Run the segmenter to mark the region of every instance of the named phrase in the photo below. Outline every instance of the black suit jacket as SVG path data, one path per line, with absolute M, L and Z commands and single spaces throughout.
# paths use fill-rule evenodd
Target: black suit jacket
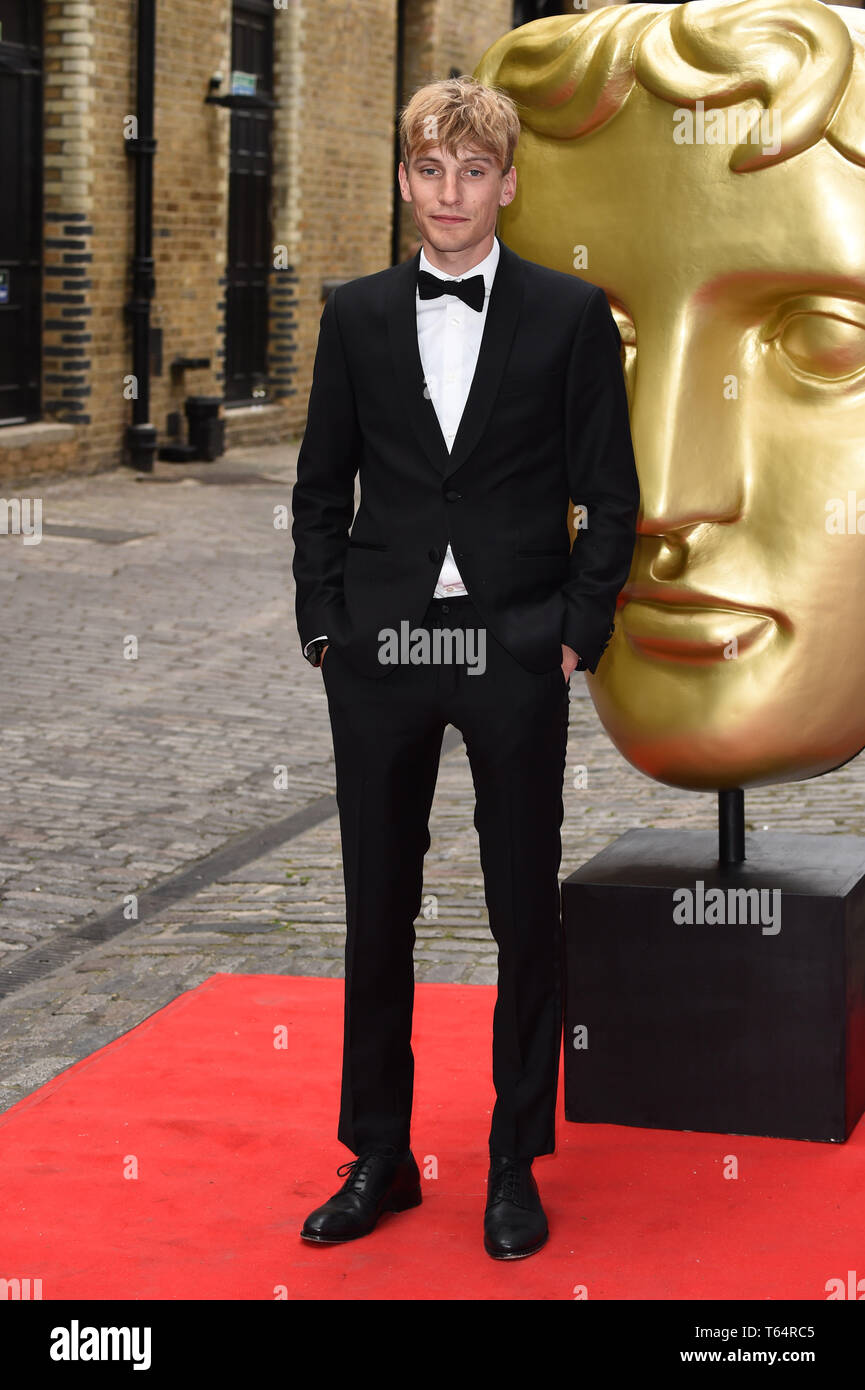
M 380 629 L 419 624 L 431 599 L 448 541 L 469 594 L 491 633 L 526 669 L 542 673 L 560 664 L 562 642 L 578 651 L 581 669 L 595 670 L 613 630 L 616 599 L 629 573 L 639 501 L 618 332 L 603 290 L 573 276 L 526 261 L 500 241 L 500 256 L 493 282 L 475 374 L 450 454 L 425 385 L 417 337 L 415 294 L 420 256 L 333 289 L 324 306 L 293 502 L 297 624 L 302 645 L 325 633 L 359 671 L 380 678 L 395 668 L 378 662 Z M 570 548 L 567 518 L 570 500 L 587 507 L 588 524 Z M 361 497 L 354 515 L 355 476 L 359 471 Z

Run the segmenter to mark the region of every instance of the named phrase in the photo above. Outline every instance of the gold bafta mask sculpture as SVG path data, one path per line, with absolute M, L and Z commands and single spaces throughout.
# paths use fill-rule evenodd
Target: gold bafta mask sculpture
M 537 21 L 507 34 L 487 51 L 474 75 L 513 96 L 521 118 L 516 199 L 500 215 L 501 237 L 521 255 L 603 286 L 620 328 L 642 502 L 632 570 L 617 611 L 616 632 L 589 687 L 600 718 L 620 752 L 637 768 L 661 782 L 690 789 L 725 789 L 808 778 L 838 767 L 865 747 L 865 12 L 805 0 L 702 0 L 678 6 L 635 4 Z

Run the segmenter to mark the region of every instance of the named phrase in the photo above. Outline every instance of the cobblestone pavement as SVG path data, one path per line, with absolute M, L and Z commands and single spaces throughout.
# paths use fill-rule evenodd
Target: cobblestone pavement
M 126 471 L 18 488 L 16 496 L 42 496 L 44 533 L 40 544 L 25 545 L 21 536 L 0 536 L 0 589 L 5 650 L 2 735 L 3 807 L 0 846 L 0 978 L 13 983 L 0 1004 L 0 1110 L 216 972 L 342 975 L 342 877 L 327 707 L 320 674 L 303 662 L 294 625 L 290 527 L 274 524 L 289 515 L 296 447 L 282 445 L 232 451 L 216 464 L 181 467 L 160 463 L 151 477 Z M 419 981 L 495 982 L 495 947 L 489 935 L 473 820 L 472 780 L 460 738 L 451 730 L 433 808 L 424 887 L 437 912 L 417 922 L 416 973 Z M 617 754 L 600 727 L 582 677 L 573 676 L 562 876 L 631 826 L 715 826 L 714 798 L 661 787 L 638 774 Z M 865 760 L 861 757 L 828 778 L 748 793 L 748 826 L 863 835 Z M 80 932 L 118 915 L 128 894 L 140 895 L 139 918 L 81 940 Z M 577 763 L 589 769 L 586 788 L 573 785 Z M 16 984 L 23 963 L 33 961 L 36 976 Z M 126 659 L 131 637 L 138 640 L 137 660 Z

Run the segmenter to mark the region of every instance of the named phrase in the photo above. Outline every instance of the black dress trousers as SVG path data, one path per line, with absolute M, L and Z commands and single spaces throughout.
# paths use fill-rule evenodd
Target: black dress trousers
M 464 632 L 468 660 L 396 664 L 383 679 L 360 674 L 333 643 L 321 665 L 332 727 L 346 900 L 345 1008 L 339 1140 L 354 1153 L 378 1144 L 409 1148 L 414 1075 L 412 1046 L 414 923 L 422 908 L 423 858 L 430 844 L 428 826 L 444 730 L 449 722 L 463 734 L 474 784 L 475 815 L 490 927 L 498 946 L 498 982 L 492 1041 L 492 1069 L 496 1098 L 489 1137 L 490 1152 L 529 1158 L 555 1150 L 555 1109 L 562 1027 L 563 942 L 558 877 L 561 858 L 562 795 L 568 727 L 569 691 L 560 666 L 538 675 L 525 669 L 496 641 L 467 597 L 432 601 L 420 627 Z M 443 644 L 445 656 L 460 656 L 456 637 L 450 650 Z

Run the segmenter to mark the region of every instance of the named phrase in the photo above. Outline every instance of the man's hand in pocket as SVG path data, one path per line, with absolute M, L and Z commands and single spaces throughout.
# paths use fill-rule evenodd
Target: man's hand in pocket
M 567 682 L 571 674 L 576 668 L 579 658 L 578 654 L 575 650 L 562 643 L 562 669 L 563 679 Z

